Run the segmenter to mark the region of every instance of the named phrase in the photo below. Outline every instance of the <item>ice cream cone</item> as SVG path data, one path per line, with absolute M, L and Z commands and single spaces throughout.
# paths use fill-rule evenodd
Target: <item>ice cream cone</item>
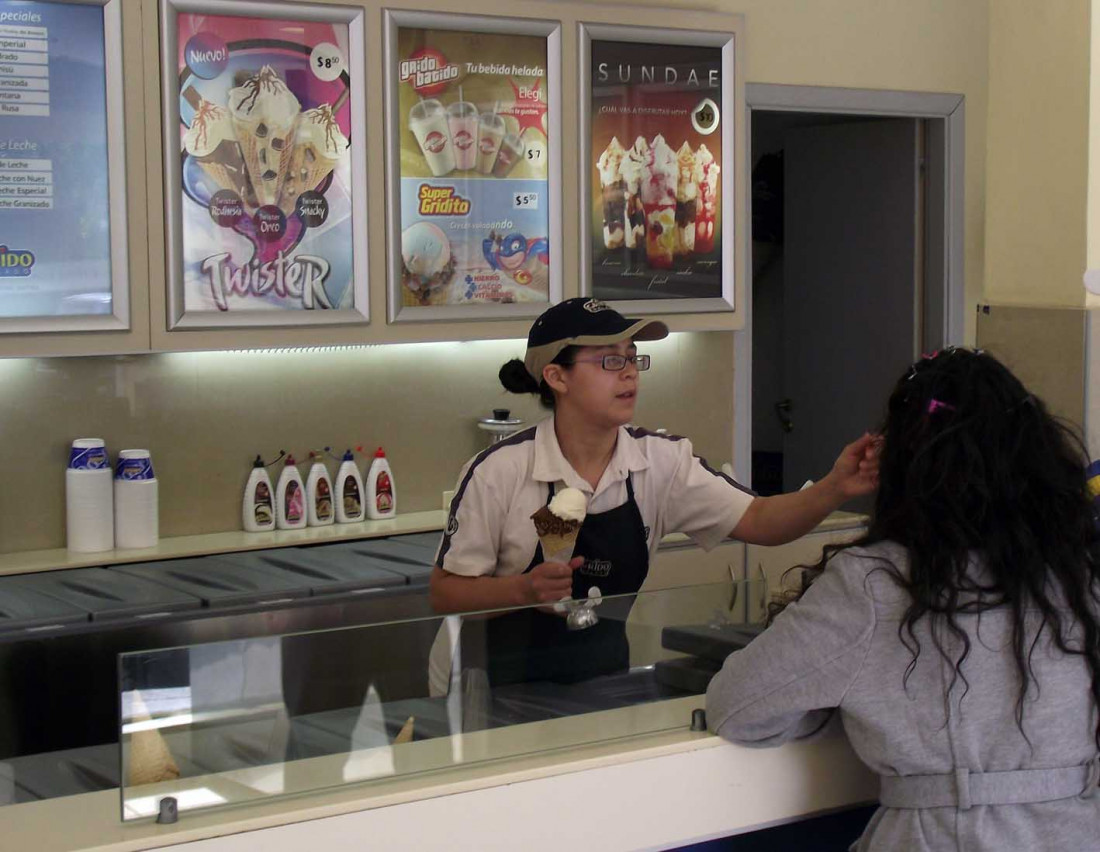
M 181 773 L 161 733 L 155 729 L 139 730 L 130 735 L 128 768 L 126 782 L 128 786 L 138 786 L 178 779 Z M 151 717 L 140 694 L 134 692 L 131 723 L 149 721 Z
M 280 207 L 287 216 L 291 215 L 295 210 L 297 199 L 302 193 L 314 189 L 334 170 L 347 147 L 348 141 L 338 126 L 330 104 L 322 104 L 319 108 L 304 111 L 299 119 L 287 175 L 281 191 Z
M 229 108 L 233 125 L 257 199 L 261 205 L 273 205 L 277 203 L 290 166 L 295 135 L 300 116 L 300 103 L 274 69 L 265 65 L 260 72 L 229 92 Z
M 195 116 L 183 139 L 184 150 L 191 156 L 218 188 L 233 191 L 246 203 L 254 199 L 240 146 L 236 139 L 233 125 L 227 110 L 198 97 Z
M 580 490 L 567 487 L 558 492 L 548 504 L 541 507 L 531 516 L 542 547 L 544 561 L 568 562 L 572 558 L 575 545 L 586 514 L 587 500 Z

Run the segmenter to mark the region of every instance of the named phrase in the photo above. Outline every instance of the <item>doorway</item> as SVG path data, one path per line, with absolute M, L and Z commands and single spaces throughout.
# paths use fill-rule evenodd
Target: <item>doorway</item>
M 962 100 L 960 96 L 794 87 L 748 85 L 746 91 L 749 116 L 752 213 L 751 273 L 746 328 L 735 336 L 735 425 L 737 470 L 761 495 L 791 491 L 826 474 L 841 447 L 881 421 L 885 399 L 897 376 L 919 353 L 962 341 Z

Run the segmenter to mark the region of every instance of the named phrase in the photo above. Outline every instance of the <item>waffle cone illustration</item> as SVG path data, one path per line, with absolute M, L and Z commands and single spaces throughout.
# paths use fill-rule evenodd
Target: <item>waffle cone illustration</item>
M 299 102 L 273 68 L 265 65 L 257 74 L 247 79 L 242 86 L 231 89 L 228 96 L 231 119 L 258 202 L 262 205 L 277 204 L 290 167 L 296 133 L 301 111 Z
M 287 173 L 281 192 L 280 207 L 288 217 L 295 210 L 297 199 L 302 193 L 314 189 L 335 169 L 349 142 L 337 125 L 331 104 L 323 104 L 300 115 Z
M 237 141 L 228 110 L 196 95 L 194 104 L 196 112 L 191 124 L 183 140 L 185 150 L 219 189 L 234 191 L 247 204 L 254 208 L 256 204 L 241 148 Z

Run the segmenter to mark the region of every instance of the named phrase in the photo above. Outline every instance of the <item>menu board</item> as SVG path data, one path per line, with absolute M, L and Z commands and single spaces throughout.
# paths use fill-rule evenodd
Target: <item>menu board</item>
M 657 44 L 593 39 L 591 43 L 591 97 L 590 230 L 592 295 L 605 300 L 708 298 L 722 296 L 722 268 L 720 175 L 723 165 L 720 105 L 722 101 L 722 48 L 716 47 Z
M 96 5 L 0 0 L 0 218 L 0 318 L 52 317 L 82 315 L 110 315 L 114 310 L 112 292 L 110 200 L 103 7 Z
M 176 18 L 181 209 L 183 308 L 187 314 L 208 313 L 314 311 L 351 308 L 354 290 L 352 207 L 351 119 L 348 24 L 323 21 L 273 19 L 180 12 Z
M 406 307 L 548 302 L 550 278 L 547 93 L 547 39 L 541 36 L 402 27 L 397 29 L 396 73 L 398 132 L 400 215 L 400 303 Z

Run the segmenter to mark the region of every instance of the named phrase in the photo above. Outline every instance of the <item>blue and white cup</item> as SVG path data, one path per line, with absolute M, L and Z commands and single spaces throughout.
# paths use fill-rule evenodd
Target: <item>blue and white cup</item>
M 68 466 L 65 473 L 66 487 L 66 541 L 68 549 L 75 552 L 98 552 L 114 548 L 114 524 L 112 482 L 112 472 L 104 440 L 96 438 L 83 438 L 72 441 Z
M 115 471 L 115 480 L 138 481 L 155 479 L 150 452 L 142 449 L 126 449 L 120 451 Z
M 104 440 L 96 438 L 82 438 L 73 441 L 71 447 L 68 468 L 75 470 L 95 470 L 109 468 L 109 460 Z
M 159 508 L 158 483 L 155 477 L 149 451 L 145 449 L 126 449 L 119 451 L 114 480 L 114 533 L 115 547 L 119 549 L 155 547 L 159 537 Z

